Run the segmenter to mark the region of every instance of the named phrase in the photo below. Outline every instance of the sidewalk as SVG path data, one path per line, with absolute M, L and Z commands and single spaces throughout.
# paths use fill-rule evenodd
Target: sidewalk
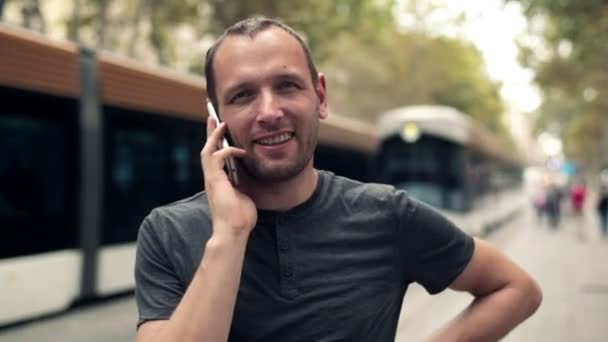
M 538 225 L 532 212 L 528 213 L 487 239 L 494 244 L 527 270 L 540 284 L 543 290 L 544 298 L 541 307 L 531 318 L 519 326 L 502 341 L 509 342 L 534 342 L 539 341 L 562 342 L 608 342 L 608 239 L 604 239 L 600 236 L 596 218 L 590 210 L 585 217 L 565 217 L 558 230 L 554 231 L 543 225 Z M 471 300 L 468 295 L 451 291 L 432 297 L 416 286 L 407 294 L 396 342 L 420 341 L 460 311 Z

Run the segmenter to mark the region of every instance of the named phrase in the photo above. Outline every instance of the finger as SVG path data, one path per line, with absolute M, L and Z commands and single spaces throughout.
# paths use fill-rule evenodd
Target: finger
M 207 136 L 211 135 L 211 134 L 216 127 L 218 126 L 217 122 L 213 117 L 209 116 L 208 115 L 207 122 Z
M 207 164 L 203 165 L 204 171 L 208 168 L 217 171 L 221 170 L 223 172 L 227 159 L 232 157 L 237 158 L 241 158 L 246 155 L 246 151 L 242 149 L 234 147 L 227 147 L 229 148 L 220 149 L 216 151 L 208 158 L 202 161 Z M 211 170 L 208 171 L 211 172 Z
M 232 182 L 230 178 L 228 169 L 237 166 L 233 164 L 229 167 L 227 167 L 229 156 L 244 156 L 246 151 L 235 148 L 227 148 L 216 151 L 207 163 L 203 167 L 205 189 L 210 190 L 218 186 L 226 186 L 221 184 L 227 184 Z
M 203 172 L 205 173 L 205 179 L 213 180 L 217 177 L 225 178 L 227 175 L 225 171 L 225 167 L 227 163 L 227 159 L 232 157 L 237 158 L 241 158 L 246 155 L 246 151 L 242 149 L 234 147 L 227 147 L 229 148 L 220 149 L 214 152 L 202 161 Z
M 226 124 L 222 123 L 217 127 L 209 128 L 211 126 L 216 124 L 214 119 L 208 120 L 207 136 L 207 140 L 202 150 L 202 154 L 210 154 L 214 152 L 218 149 L 219 144 L 226 131 Z M 213 120 L 213 124 L 209 123 Z
M 231 147 L 221 149 L 214 152 L 213 154 L 214 158 L 218 158 L 218 160 L 224 161 L 228 158 L 232 157 L 237 158 L 241 158 L 245 156 L 247 152 L 243 149 L 235 147 L 229 146 Z
M 206 137 L 210 136 L 217 125 L 216 121 L 210 116 L 208 116 L 206 124 Z M 207 153 L 209 144 L 208 143 L 208 139 L 206 139 L 202 149 L 200 153 L 201 157 L 203 157 L 203 154 Z M 210 154 L 214 151 L 209 151 Z

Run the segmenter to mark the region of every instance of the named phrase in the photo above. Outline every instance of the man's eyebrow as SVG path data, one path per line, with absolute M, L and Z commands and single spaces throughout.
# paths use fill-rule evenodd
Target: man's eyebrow
M 305 75 L 302 75 L 298 72 L 286 70 L 279 73 L 272 78 L 277 79 L 295 79 L 302 80 L 302 82 L 305 78 Z
M 269 77 L 270 80 L 283 80 L 287 79 L 292 80 L 296 80 L 302 82 L 306 82 L 306 76 L 296 71 L 285 70 L 280 72 Z M 245 80 L 228 86 L 224 94 L 224 99 L 226 100 L 236 92 L 242 89 L 253 87 L 256 85 L 254 81 Z
M 249 81 L 243 81 L 227 87 L 223 97 L 226 101 L 233 94 L 239 90 L 246 88 L 252 87 L 253 86 L 253 82 Z

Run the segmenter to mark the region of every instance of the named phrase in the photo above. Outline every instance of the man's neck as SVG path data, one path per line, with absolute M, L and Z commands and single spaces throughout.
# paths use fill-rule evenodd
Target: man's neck
M 251 182 L 247 186 L 246 192 L 252 199 L 258 209 L 280 211 L 285 211 L 294 207 L 304 202 L 311 197 L 317 186 L 319 176 L 317 172 L 313 167 L 304 169 L 300 174 L 293 178 L 284 182 L 264 184 Z

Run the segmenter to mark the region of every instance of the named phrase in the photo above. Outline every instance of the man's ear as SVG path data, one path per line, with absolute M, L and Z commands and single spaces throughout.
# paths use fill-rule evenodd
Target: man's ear
M 326 81 L 325 77 L 323 73 L 319 72 L 318 75 L 318 81 L 316 86 L 315 91 L 319 100 L 319 117 L 322 119 L 326 119 L 328 116 L 328 107 L 327 94 Z

